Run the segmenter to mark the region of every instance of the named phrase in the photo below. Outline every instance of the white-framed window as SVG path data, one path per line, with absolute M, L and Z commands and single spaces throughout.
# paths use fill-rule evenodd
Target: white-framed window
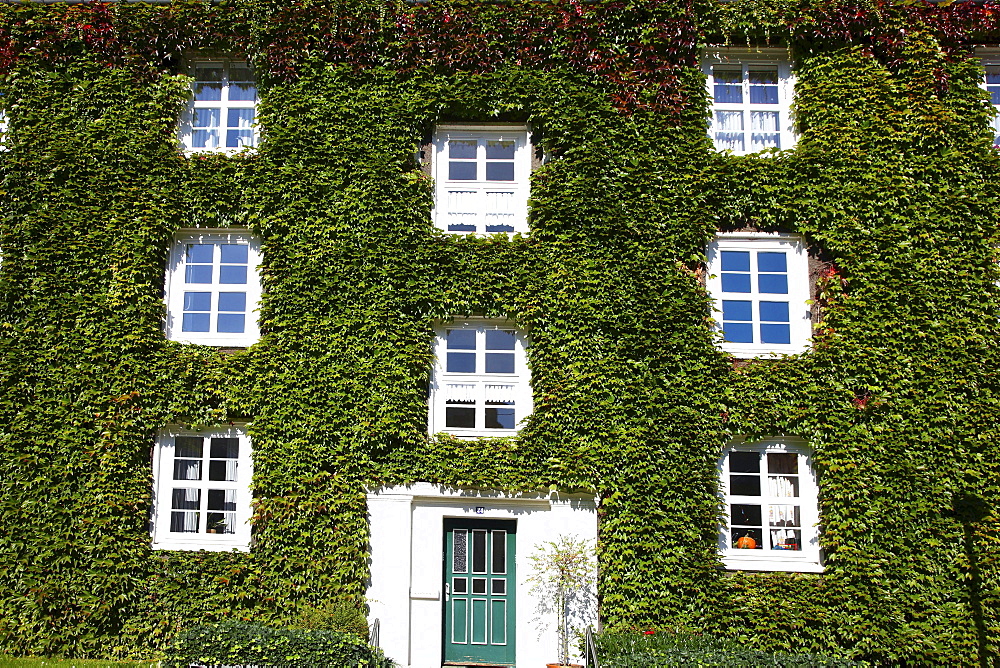
M 788 149 L 794 146 L 796 139 L 790 113 L 794 89 L 791 65 L 785 50 L 762 50 L 756 51 L 717 49 L 707 54 L 703 65 L 707 80 L 711 110 L 709 130 L 716 149 L 737 154 L 748 154 L 771 148 Z
M 707 289 L 715 301 L 717 329 L 721 335 L 720 348 L 737 356 L 751 357 L 772 354 L 796 354 L 808 349 L 812 331 L 811 323 L 808 257 L 804 240 L 799 236 L 773 233 L 723 233 L 709 244 L 707 256 L 708 272 Z
M 434 219 L 437 226 L 447 232 L 458 234 L 526 233 L 531 162 L 529 133 L 526 126 L 485 126 L 439 125 L 434 132 L 432 169 L 435 182 L 435 198 Z
M 233 152 L 244 148 L 258 146 L 256 119 L 257 89 L 253 73 L 246 62 L 225 60 L 198 60 L 190 64 L 189 72 L 194 80 L 191 100 L 181 122 L 180 131 L 181 144 L 187 152 Z
M 751 443 L 737 437 L 726 450 L 720 462 L 721 490 L 726 506 L 726 522 L 720 526 L 719 547 L 724 565 L 734 570 L 822 572 L 818 527 L 818 487 L 811 461 L 811 450 L 804 441 L 791 438 L 773 438 Z
M 154 494 L 151 529 L 153 549 L 222 550 L 236 549 L 248 551 L 250 544 L 251 489 L 252 471 L 251 443 L 241 427 L 233 427 L 191 432 L 178 428 L 167 428 L 158 433 L 153 458 Z
M 530 379 L 526 358 L 526 341 L 524 335 L 509 322 L 471 318 L 437 325 L 435 329 L 435 362 L 430 391 L 430 433 L 445 432 L 458 436 L 503 436 L 515 434 L 519 424 L 532 410 Z
M 257 270 L 260 260 L 259 242 L 246 231 L 212 230 L 190 230 L 176 235 L 170 254 L 165 287 L 167 308 L 165 328 L 167 338 L 176 341 L 208 345 L 244 347 L 256 342 L 259 336 L 255 312 L 260 295 L 260 284 Z
M 993 118 L 991 122 L 991 126 L 993 130 L 994 138 L 993 142 L 995 146 L 1000 146 L 1000 57 L 995 56 L 983 60 L 983 64 L 985 72 L 985 86 L 990 96 L 991 103 L 996 110 L 998 115 Z

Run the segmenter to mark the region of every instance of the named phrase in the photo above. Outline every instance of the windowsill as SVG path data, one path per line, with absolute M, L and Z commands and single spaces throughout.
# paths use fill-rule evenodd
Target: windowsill
M 759 555 L 735 556 L 723 554 L 722 559 L 725 570 L 739 571 L 782 572 L 815 573 L 824 573 L 824 566 L 817 561 L 811 561 L 805 558 L 782 558 L 771 555 Z
M 743 346 L 726 344 L 718 345 L 719 349 L 739 359 L 768 358 L 776 358 L 786 355 L 796 355 L 804 353 L 810 349 L 808 345 L 804 344 L 799 346 L 789 346 L 782 348 L 768 348 L 752 346 Z
M 520 430 L 514 429 L 510 430 L 502 429 L 470 429 L 466 430 L 443 430 L 436 433 L 449 436 L 454 438 L 467 439 L 490 437 L 496 437 L 507 438 L 517 436 Z
M 181 335 L 168 335 L 167 340 L 173 341 L 178 343 L 208 346 L 220 348 L 234 348 L 245 349 L 258 342 L 260 338 L 248 339 L 250 338 L 224 337 L 215 337 L 209 338 L 193 337 Z
M 170 541 L 154 542 L 151 545 L 152 549 L 157 550 L 190 551 L 201 551 L 222 552 L 235 550 L 241 552 L 250 552 L 250 546 L 248 542 L 228 541 L 194 540 L 184 541 L 175 539 Z
M 182 147 L 181 152 L 183 156 L 190 159 L 202 156 L 216 156 L 214 155 L 255 157 L 258 153 L 258 146 L 251 147 L 210 149 L 198 148 L 199 149 Z

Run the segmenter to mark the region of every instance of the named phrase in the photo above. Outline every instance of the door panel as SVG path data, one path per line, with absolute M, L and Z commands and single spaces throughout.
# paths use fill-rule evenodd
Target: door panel
M 453 664 L 476 663 L 513 666 L 515 655 L 514 630 L 515 608 L 515 565 L 516 521 L 490 520 L 445 519 L 444 578 L 445 604 L 444 661 Z

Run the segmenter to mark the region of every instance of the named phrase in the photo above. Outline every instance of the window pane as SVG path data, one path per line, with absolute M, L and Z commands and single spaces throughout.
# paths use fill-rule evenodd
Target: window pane
M 768 111 L 754 111 L 750 113 L 751 126 L 751 130 L 755 132 L 776 134 L 780 131 L 779 124 L 779 113 Z
M 206 332 L 210 331 L 210 314 L 206 313 L 184 313 L 182 319 L 182 331 L 187 332 Z
M 231 83 L 229 90 L 229 101 L 255 101 L 257 96 L 257 90 L 255 85 L 251 83 Z
M 794 453 L 768 453 L 767 458 L 768 472 L 772 474 L 788 474 L 793 475 L 798 474 L 798 455 Z
M 200 506 L 201 490 L 197 488 L 174 488 L 172 491 L 172 504 L 171 508 L 177 510 L 197 510 Z
M 768 476 L 767 483 L 769 496 L 784 498 L 795 498 L 799 496 L 799 480 L 798 476 L 789 476 L 782 475 L 778 476 Z
M 446 371 L 450 373 L 476 373 L 476 357 L 475 353 L 468 353 L 448 352 L 446 358 Z
M 730 475 L 730 494 L 736 496 L 760 496 L 760 477 L 747 475 Z
M 452 569 L 454 573 L 466 573 L 468 568 L 468 563 L 467 550 L 468 546 L 467 539 L 468 539 L 467 530 L 461 529 L 456 529 L 453 533 L 453 565 Z M 465 578 L 456 578 L 456 582 L 461 579 L 464 591 Z
M 767 324 L 765 323 L 760 325 L 761 342 L 772 344 L 790 344 L 790 327 L 786 324 Z
M 248 264 L 248 254 L 249 246 L 245 244 L 220 244 L 221 263 L 226 264 Z
M 736 473 L 760 473 L 761 455 L 755 452 L 740 452 L 731 452 L 729 456 L 729 471 Z
M 240 448 L 239 438 L 224 437 L 211 438 L 210 455 L 211 459 L 238 459 Z
M 235 533 L 234 513 L 211 512 L 207 514 L 207 533 L 230 534 Z
M 502 574 L 506 573 L 506 531 L 492 531 L 492 568 L 491 572 L 494 574 Z
M 218 298 L 218 310 L 229 312 L 246 312 L 246 293 L 240 292 L 220 292 Z
M 175 459 L 174 463 L 173 480 L 201 480 L 201 460 L 195 460 Z
M 1000 85 L 1000 67 L 994 66 L 986 67 L 986 78 L 987 84 L 995 84 Z
M 495 408 L 487 407 L 485 410 L 485 428 L 490 429 L 514 429 L 516 425 L 515 414 L 515 409 L 511 408 Z
M 727 321 L 752 321 L 752 302 L 746 301 L 722 300 L 723 312 L 723 319 Z
M 459 232 L 475 232 L 477 228 L 475 224 L 459 223 L 450 223 L 448 226 L 448 231 Z
M 801 550 L 801 530 L 779 529 L 770 531 L 771 545 L 774 550 L 792 550 L 797 551 Z
M 727 133 L 739 133 L 742 137 L 743 125 L 743 112 L 739 111 L 716 111 L 716 128 L 718 132 Z
M 486 573 L 487 555 L 487 532 L 484 530 L 478 530 L 474 529 L 472 532 L 472 573 Z M 485 592 L 485 584 L 482 592 Z
M 450 329 L 446 331 L 447 343 L 448 350 L 475 350 L 476 346 L 476 331 L 471 329 Z
M 487 592 L 487 578 L 472 578 L 472 594 L 477 595 L 485 595 Z M 474 536 L 477 532 L 474 532 Z
M 486 330 L 486 350 L 515 350 L 515 344 L 516 336 L 512 330 Z
M 510 224 L 491 224 L 487 223 L 485 228 L 487 233 L 491 233 L 514 232 L 514 226 Z M 449 230 L 451 230 L 453 226 L 449 226 Z M 473 232 L 474 231 L 475 227 L 472 227 Z
M 220 278 L 219 282 L 222 284 L 228 284 L 243 285 L 247 284 L 248 267 L 244 265 L 222 265 L 220 268 Z
M 209 465 L 209 481 L 237 481 L 237 469 L 238 461 L 230 459 L 220 459 L 218 460 L 210 460 Z
M 743 102 L 742 87 L 742 73 L 741 69 L 728 69 L 713 67 L 714 91 L 714 101 L 717 103 L 724 103 L 739 104 Z
M 183 512 L 171 511 L 170 532 L 175 533 L 197 533 L 200 513 L 196 512 Z
M 183 311 L 207 311 L 211 310 L 211 292 L 184 292 Z
M 734 273 L 722 273 L 721 277 L 722 291 L 732 293 L 747 293 L 751 292 L 751 285 L 750 274 Z
M 195 67 L 194 72 L 194 77 L 197 82 L 221 82 L 223 78 L 223 68 L 221 64 L 202 64 Z
M 193 148 L 205 148 L 210 149 L 217 148 L 219 144 L 219 137 L 218 130 L 213 129 L 211 130 L 195 130 L 192 134 L 192 144 Z
M 499 374 L 513 374 L 515 367 L 514 353 L 487 353 L 485 356 L 485 372 Z
M 226 489 L 222 490 L 216 489 L 208 489 L 207 510 L 225 511 L 234 512 L 236 509 L 236 490 L 232 490 Z
M 799 506 L 791 505 L 771 505 L 769 508 L 769 524 L 773 527 L 797 527 L 801 526 L 800 519 L 800 510 Z
M 725 272 L 750 272 L 750 253 L 747 251 L 721 251 L 721 270 Z
M 454 162 L 449 162 L 449 180 L 477 180 L 477 163 L 473 162 Z
M 448 141 L 449 158 L 454 159 L 477 159 L 477 151 L 478 141 L 474 139 L 468 139 L 466 140 L 452 140 Z
M 446 408 L 446 427 L 453 428 L 475 428 L 475 409 L 466 407 L 454 407 L 450 406 Z
M 776 133 L 771 134 L 753 133 L 751 136 L 751 151 L 757 151 L 769 148 L 781 148 L 780 141 L 780 135 Z
M 217 108 L 196 108 L 194 111 L 193 126 L 196 128 L 216 128 L 220 125 L 221 113 L 221 109 Z
M 739 323 L 723 322 L 723 329 L 724 339 L 726 342 L 739 343 L 753 343 L 753 329 L 751 323 Z
M 514 181 L 514 163 L 510 162 L 486 162 L 486 180 L 491 181 Z
M 739 549 L 763 549 L 763 543 L 762 539 L 763 531 L 760 529 L 737 528 L 731 530 L 731 547 Z M 742 539 L 750 539 L 748 540 L 740 540 Z
M 491 582 L 491 594 L 496 595 L 506 595 L 506 580 L 502 578 L 494 578 Z
M 757 252 L 758 270 L 762 272 L 787 272 L 787 261 L 786 254 L 782 252 Z
M 489 140 L 486 144 L 486 160 L 513 160 L 515 156 L 515 142 L 508 140 Z
M 213 260 L 214 245 L 210 244 L 186 244 L 186 262 L 190 263 L 211 264 Z
M 778 79 L 777 68 L 768 68 L 766 69 L 752 69 L 749 71 L 750 87 L 750 104 L 778 104 Z
M 189 284 L 208 284 L 212 283 L 213 267 L 211 264 L 203 265 L 192 265 L 188 264 L 185 269 L 185 282 Z
M 758 290 L 760 293 L 773 294 L 788 294 L 788 283 L 786 274 L 760 274 L 758 277 Z
M 175 436 L 175 447 L 174 456 L 180 458 L 201 458 L 203 455 L 203 439 L 200 437 Z
M 227 116 L 227 126 L 231 128 L 250 129 L 255 119 L 255 108 L 229 108 Z
M 768 322 L 789 322 L 789 306 L 788 302 L 783 302 L 761 301 L 759 304 L 760 320 Z
M 758 526 L 762 526 L 762 511 L 760 505 L 738 504 L 732 504 L 730 507 L 730 521 L 733 526 L 741 525 Z
M 217 332 L 222 333 L 241 333 L 245 332 L 245 314 L 220 313 L 217 318 Z
M 454 577 L 452 583 L 452 594 L 462 594 L 467 593 L 467 578 L 461 577 Z M 464 568 L 461 570 L 464 571 Z M 466 534 L 462 534 L 463 536 Z

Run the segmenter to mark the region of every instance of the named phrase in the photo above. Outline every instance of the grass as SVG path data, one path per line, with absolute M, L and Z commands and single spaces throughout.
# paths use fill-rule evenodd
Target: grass
M 67 659 L 32 657 L 14 658 L 16 657 L 0 656 L 0 668 L 35 668 L 44 667 L 67 668 L 157 668 L 159 662 L 139 661 L 126 661 L 122 662 L 96 659 Z

